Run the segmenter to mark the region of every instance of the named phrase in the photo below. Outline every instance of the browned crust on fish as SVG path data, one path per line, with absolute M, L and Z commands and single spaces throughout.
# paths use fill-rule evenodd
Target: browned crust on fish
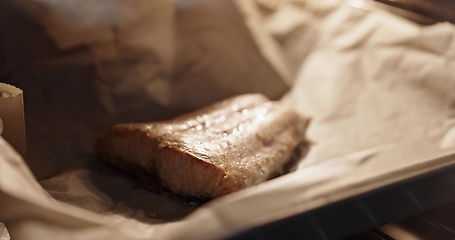
M 95 150 L 98 158 L 105 160 L 127 171 L 138 168 L 144 169 L 148 176 L 141 174 L 140 179 L 147 181 L 156 181 L 164 187 L 178 194 L 203 198 L 214 198 L 255 185 L 282 173 L 283 167 L 290 159 L 295 149 L 303 141 L 306 121 L 296 113 L 275 102 L 271 102 L 261 94 L 251 94 L 229 99 L 191 113 L 183 115 L 170 121 L 140 124 L 123 124 L 117 125 L 97 139 Z

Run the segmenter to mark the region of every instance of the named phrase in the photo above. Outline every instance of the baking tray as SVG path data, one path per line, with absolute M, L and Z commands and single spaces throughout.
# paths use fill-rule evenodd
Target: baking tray
M 253 239 L 313 239 L 317 240 L 340 239 L 346 238 L 366 231 L 393 221 L 408 217 L 439 206 L 455 201 L 455 154 L 447 152 L 443 154 L 436 154 L 432 157 L 426 155 L 427 161 L 415 161 L 408 159 L 401 160 L 410 162 L 397 168 L 390 166 L 390 171 L 376 177 L 379 182 L 386 180 L 382 186 L 373 188 L 365 192 L 339 199 L 328 204 L 287 218 L 245 231 L 230 238 L 234 240 Z M 348 185 L 353 189 L 369 188 L 370 182 Z M 351 174 L 363 174 L 364 169 L 359 169 L 351 172 Z M 395 174 L 403 174 L 402 179 L 392 179 Z M 405 152 L 412 150 L 412 144 L 401 151 Z M 400 146 L 391 151 L 400 151 Z M 414 149 L 418 152 L 422 149 Z M 393 156 L 395 161 L 397 156 Z M 388 176 L 391 181 L 387 181 Z

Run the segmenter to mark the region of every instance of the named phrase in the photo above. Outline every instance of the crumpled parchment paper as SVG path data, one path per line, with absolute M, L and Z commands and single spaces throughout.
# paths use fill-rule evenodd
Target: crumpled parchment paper
M 104 109 L 115 115 L 148 111 L 151 104 L 184 109 L 193 109 L 236 94 L 251 92 L 262 92 L 275 100 L 290 88 L 280 76 L 260 54 L 255 44 L 232 2 L 226 0 L 214 2 L 202 0 L 178 1 L 159 0 L 146 2 L 131 0 L 114 1 L 104 0 L 75 2 L 66 0 L 52 1 L 30 0 L 12 1 L 4 0 L 6 4 L 18 7 L 36 19 L 58 49 L 66 51 L 64 56 L 53 56 L 32 62 L 40 66 L 85 65 L 95 65 L 97 79 L 94 83 L 96 96 Z M 194 93 L 204 93 L 195 99 Z M 84 47 L 87 51 L 74 51 Z
M 10 236 L 4 224 L 0 222 L 0 240 L 10 240 Z
M 98 21 L 95 14 L 81 22 L 61 21 L 62 26 L 52 26 L 56 21 L 43 21 L 36 8 L 17 5 L 36 18 L 50 38 L 39 38 L 52 53 L 32 52 L 27 56 L 7 54 L 8 78 L 24 90 L 29 148 L 28 166 L 6 142 L 0 139 L 0 221 L 5 223 L 13 239 L 183 239 L 220 239 L 247 229 L 313 209 L 440 167 L 453 163 L 453 95 L 454 78 L 449 74 L 453 60 L 453 26 L 445 23 L 424 27 L 385 12 L 360 9 L 335 1 L 249 1 L 249 5 L 197 0 L 193 1 L 157 1 L 141 8 L 132 1 L 112 2 L 113 8 L 103 7 L 103 12 L 132 4 L 124 10 L 136 11 L 133 19 L 142 23 L 141 12 L 157 12 L 163 6 L 162 19 L 150 25 L 154 41 L 137 43 L 133 36 L 150 33 L 128 19 L 123 27 L 107 21 L 105 34 L 86 36 L 73 27 Z M 173 200 L 141 189 L 121 173 L 94 161 L 91 148 L 96 134 L 116 122 L 164 119 L 212 101 L 219 97 L 251 91 L 263 92 L 273 98 L 279 98 L 295 80 L 292 90 L 284 100 L 312 119 L 307 134 L 312 143 L 309 155 L 302 159 L 299 170 L 254 187 L 220 198 L 198 207 L 193 203 Z M 50 18 L 72 19 L 67 16 L 83 14 L 63 1 L 36 1 L 37 6 L 48 10 Z M 77 33 L 82 39 L 71 41 L 58 33 L 58 29 Z M 122 35 L 117 45 L 98 44 L 96 39 L 109 42 L 113 33 Z M 173 31 L 152 27 L 162 22 L 171 23 Z M 271 53 L 263 48 L 272 44 L 279 54 L 270 59 Z M 6 14 L 19 26 L 28 22 Z M 423 168 L 410 172 L 404 170 L 417 164 Z M 103 1 L 94 1 L 86 5 L 111 4 Z M 38 28 L 30 27 L 35 36 L 40 36 Z M 140 53 L 142 43 L 150 54 Z M 193 16 L 213 15 L 207 20 Z M 369 183 L 357 189 L 359 182 Z M 139 28 L 129 29 L 128 23 Z M 284 18 L 290 12 L 294 18 Z M 125 69 L 118 74 L 114 74 L 117 69 Z M 71 93 L 80 88 L 79 94 Z
M 454 26 L 448 23 L 441 23 L 426 27 L 422 27 L 410 21 L 379 11 L 374 14 L 350 7 L 341 7 L 323 20 L 318 27 L 320 38 L 314 50 L 306 59 L 299 72 L 297 82 L 292 91 L 295 104 L 305 114 L 312 117 L 312 126 L 307 133 L 311 140 L 318 143 L 311 151 L 307 161 L 320 161 L 374 146 L 410 139 L 438 138 L 454 125 L 455 80 L 450 70 L 455 66 L 453 59 L 455 53 Z

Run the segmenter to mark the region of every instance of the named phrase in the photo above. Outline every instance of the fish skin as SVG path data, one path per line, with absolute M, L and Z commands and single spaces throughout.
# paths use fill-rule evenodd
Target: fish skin
M 283 168 L 290 160 L 297 147 L 303 143 L 307 120 L 289 108 L 278 102 L 270 101 L 264 96 L 260 94 L 245 94 L 222 101 L 167 121 L 147 123 L 134 123 L 114 125 L 111 129 L 98 137 L 95 146 L 95 152 L 98 158 L 106 161 L 126 171 L 134 171 L 134 169 L 144 169 L 147 174 L 137 174 L 144 181 L 156 181 L 165 188 L 180 195 L 206 199 L 216 198 L 260 183 L 283 173 Z

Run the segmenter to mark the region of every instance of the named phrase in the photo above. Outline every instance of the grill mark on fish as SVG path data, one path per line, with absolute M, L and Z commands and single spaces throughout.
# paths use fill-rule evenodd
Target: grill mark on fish
M 144 181 L 153 182 L 175 193 L 182 195 L 208 199 L 225 195 L 260 183 L 282 173 L 285 166 L 291 159 L 299 145 L 304 141 L 304 133 L 307 121 L 292 110 L 285 107 L 280 103 L 270 101 L 261 94 L 245 94 L 223 101 L 167 121 L 148 123 L 122 124 L 113 126 L 107 133 L 100 135 L 96 142 L 95 149 L 98 158 L 109 162 L 126 171 L 135 172 L 142 168 L 147 174 L 141 171 L 137 176 Z

